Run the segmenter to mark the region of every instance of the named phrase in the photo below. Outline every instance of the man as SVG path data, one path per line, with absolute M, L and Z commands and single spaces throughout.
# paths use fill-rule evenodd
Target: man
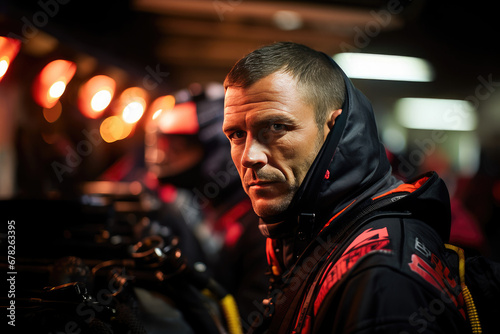
M 254 320 L 249 332 L 294 333 L 468 333 L 471 327 L 467 324 L 459 278 L 449 270 L 443 242 L 448 238 L 450 223 L 449 197 L 445 185 L 435 173 L 429 173 L 410 183 L 403 183 L 392 176 L 383 145 L 379 141 L 372 109 L 366 97 L 356 89 L 331 57 L 299 44 L 281 42 L 258 49 L 238 61 L 227 76 L 225 82 L 225 104 L 223 130 L 231 144 L 231 154 L 245 189 L 260 220 L 259 228 L 267 238 L 267 254 L 271 272 L 269 298 L 264 301 L 266 310 L 243 322 Z

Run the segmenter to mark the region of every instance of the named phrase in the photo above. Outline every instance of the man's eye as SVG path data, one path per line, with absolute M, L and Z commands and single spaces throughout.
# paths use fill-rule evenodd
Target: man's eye
M 284 124 L 280 124 L 276 123 L 274 124 L 272 124 L 271 128 L 272 130 L 277 132 L 286 130 L 286 126 Z
M 245 132 L 243 131 L 236 131 L 230 134 L 229 139 L 233 140 L 234 139 L 239 139 L 244 138 L 245 134 Z

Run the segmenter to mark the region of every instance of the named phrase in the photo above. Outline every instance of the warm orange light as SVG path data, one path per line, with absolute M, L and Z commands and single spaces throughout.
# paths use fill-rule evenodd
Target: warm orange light
M 115 141 L 124 139 L 129 136 L 133 129 L 134 125 L 126 123 L 121 117 L 117 116 L 111 116 L 103 120 L 101 124 L 100 129 L 100 134 L 104 141 L 111 143 Z
M 33 86 L 33 96 L 36 103 L 45 108 L 52 108 L 58 101 L 64 92 L 67 85 L 74 75 L 76 70 L 76 64 L 66 60 L 55 60 L 46 65 L 35 79 Z
M 50 86 L 49 91 L 49 97 L 52 98 L 57 99 L 62 96 L 66 88 L 66 83 L 62 81 L 58 81 L 56 82 Z
M 132 101 L 126 105 L 123 111 L 122 116 L 123 120 L 127 123 L 132 124 L 137 122 L 142 116 L 144 112 L 144 105 L 139 101 Z
M 8 68 L 19 51 L 21 43 L 19 40 L 14 39 L 0 36 L 0 82 L 8 70 Z
M 152 116 L 152 120 L 156 120 L 163 111 L 163 109 L 159 109 L 155 111 Z
M 196 104 L 190 101 L 176 105 L 173 109 L 161 113 L 158 118 L 158 127 L 162 133 L 171 134 L 195 134 L 199 131 L 199 127 L 196 109 Z
M 43 111 L 43 115 L 47 122 L 52 123 L 56 121 L 60 116 L 62 112 L 62 106 L 60 102 L 59 101 L 51 108 L 44 108 Z
M 99 118 L 107 107 L 108 107 L 112 100 L 115 92 L 116 86 L 115 80 L 108 76 L 102 75 L 97 75 L 86 82 L 80 89 L 78 99 L 79 108 L 83 115 L 90 118 Z
M 154 101 L 153 102 L 149 108 L 149 114 L 151 115 L 151 119 L 153 120 L 157 119 L 159 115 L 163 112 L 169 111 L 170 110 L 174 108 L 175 104 L 175 97 L 172 95 L 165 95 L 167 96 L 163 96 L 159 97 Z
M 102 90 L 98 92 L 92 97 L 90 105 L 92 109 L 92 110 L 96 112 L 100 112 L 104 110 L 110 103 L 112 99 L 112 95 L 110 91 L 106 90 Z
M 0 60 L 0 78 L 4 76 L 7 71 L 7 70 L 9 66 L 9 61 L 7 57 L 2 57 L 2 60 Z
M 153 101 L 149 107 L 148 111 L 148 115 L 146 121 L 144 125 L 147 132 L 156 132 L 158 128 L 158 121 L 162 113 L 170 111 L 175 105 L 175 97 L 172 95 L 168 95 L 159 97 Z
M 123 121 L 129 124 L 133 124 L 139 121 L 142 117 L 146 108 L 147 100 L 147 94 L 145 90 L 141 88 L 137 87 L 131 87 L 122 92 L 121 96 L 120 94 L 119 104 Z

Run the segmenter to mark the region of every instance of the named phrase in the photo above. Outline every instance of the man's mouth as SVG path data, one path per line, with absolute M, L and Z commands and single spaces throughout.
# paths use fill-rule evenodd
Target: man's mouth
M 277 181 L 272 181 L 260 180 L 257 180 L 253 181 L 249 181 L 251 182 L 247 183 L 248 187 L 255 187 L 253 186 L 262 187 L 269 186 L 273 184 L 277 183 Z

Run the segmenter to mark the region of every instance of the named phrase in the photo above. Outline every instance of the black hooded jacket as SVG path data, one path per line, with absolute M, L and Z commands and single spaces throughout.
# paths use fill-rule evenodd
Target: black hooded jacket
M 444 243 L 448 240 L 450 225 L 450 211 L 449 196 L 444 182 L 434 173 L 429 173 L 409 183 L 403 183 L 394 177 L 383 146 L 380 142 L 370 101 L 344 76 L 346 96 L 342 111 L 288 210 L 278 217 L 260 222 L 261 232 L 268 237 L 267 254 L 272 273 L 269 299 L 265 300 L 266 310 L 249 332 L 291 333 L 469 333 L 462 293 L 458 277 L 446 260 Z M 331 65 L 339 67 L 333 60 Z

